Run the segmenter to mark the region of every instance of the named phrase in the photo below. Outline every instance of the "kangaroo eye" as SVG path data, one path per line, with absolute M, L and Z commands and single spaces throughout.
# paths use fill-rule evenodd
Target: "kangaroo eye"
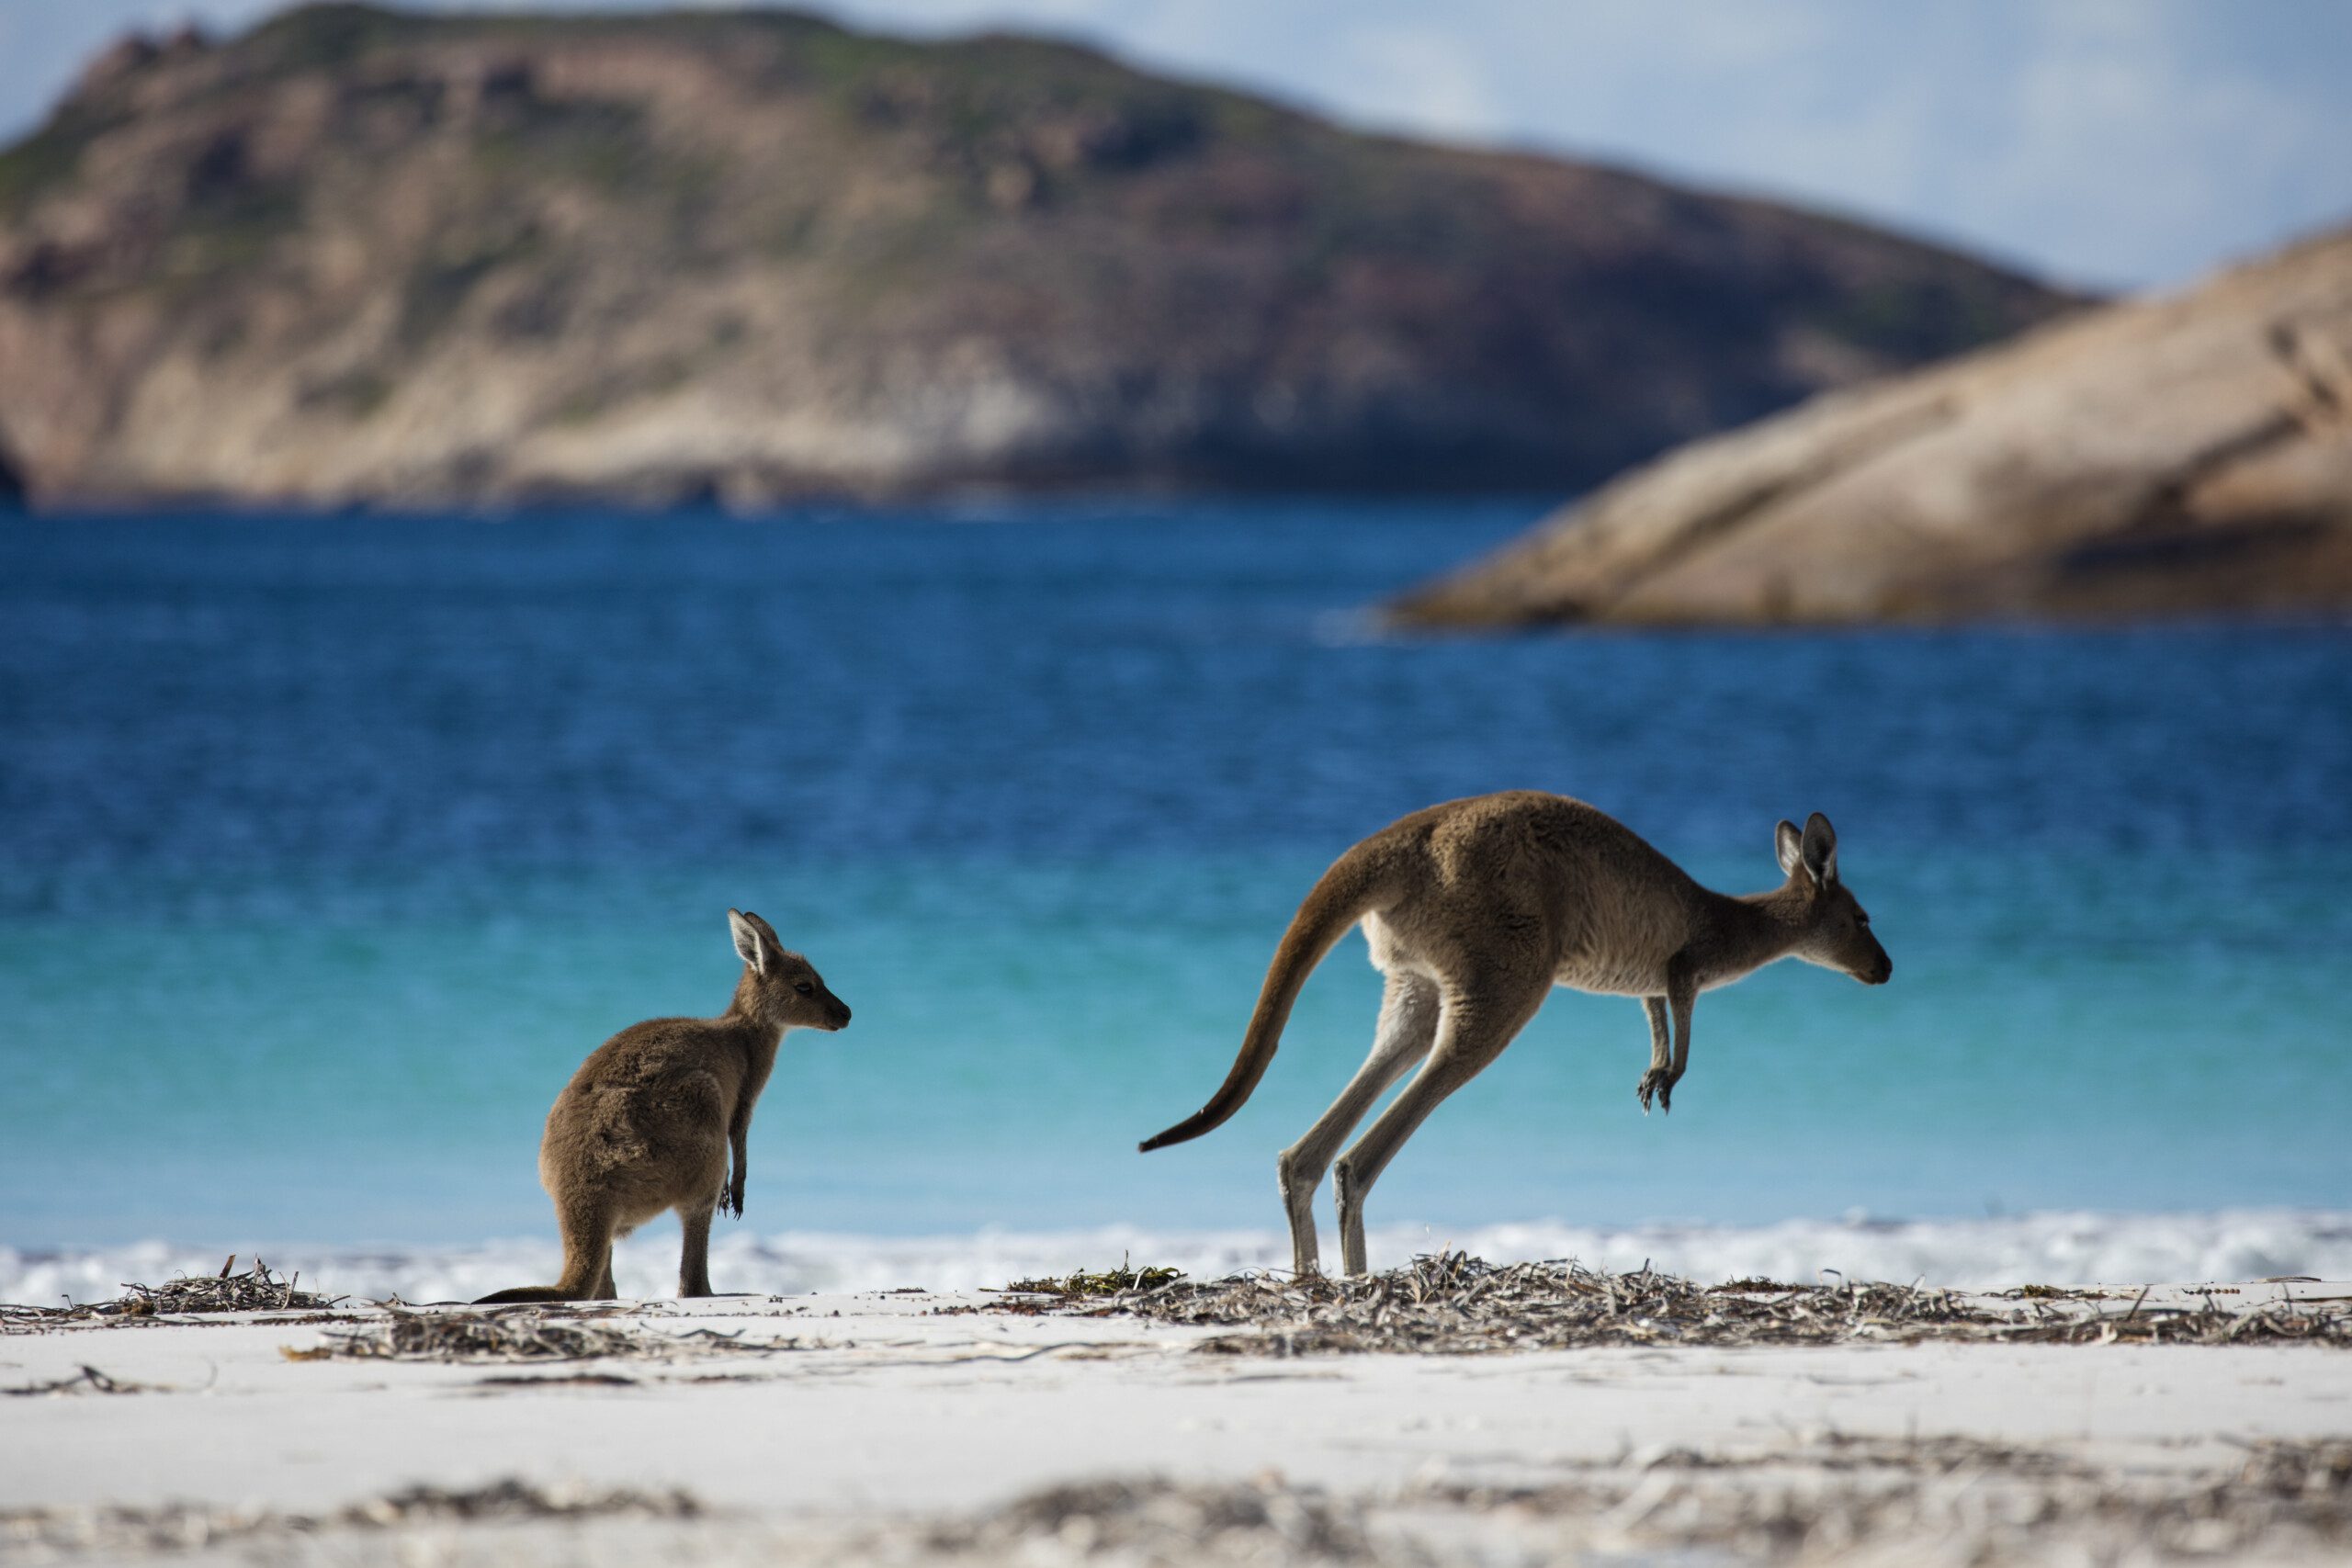
M 1871 923 L 1871 919 L 1867 913 L 1856 910 L 1855 919 L 1858 924 L 1867 928 Z
M 794 982 L 794 988 L 799 994 L 805 997 L 813 995 L 813 987 L 809 982 L 803 980 Z

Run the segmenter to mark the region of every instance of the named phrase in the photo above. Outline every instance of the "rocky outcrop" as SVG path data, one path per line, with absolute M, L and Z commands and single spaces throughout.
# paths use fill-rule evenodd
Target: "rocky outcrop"
M 1081 48 L 1000 36 L 934 44 L 864 36 L 788 12 L 450 17 L 325 5 L 289 12 L 228 43 L 131 41 L 104 55 L 42 130 L 0 156 L 0 417 L 37 499 L 208 494 L 313 502 L 451 502 L 573 495 L 752 503 L 811 491 L 1102 482 L 1229 486 L 1570 486 L 1815 393 L 2006 336 L 2073 303 L 2030 281 L 1939 249 L 1790 209 L 1690 192 L 1606 168 L 1356 135 L 1254 98 L 1145 76 Z
M 1499 553 L 1390 606 L 1391 620 L 1405 626 L 1489 626 L 1552 622 L 1734 624 L 1946 621 L 2016 616 L 2081 617 L 2352 607 L 2352 229 L 2226 273 L 2180 296 L 2106 307 L 1937 368 L 1820 398 L 1791 412 L 1679 450 L 1572 505 Z

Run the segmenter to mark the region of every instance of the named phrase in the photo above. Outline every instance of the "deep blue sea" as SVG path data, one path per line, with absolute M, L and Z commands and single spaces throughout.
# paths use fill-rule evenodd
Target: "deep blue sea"
M 1037 503 L 723 517 L 53 516 L 0 523 L 0 1248 L 20 1261 L 144 1242 L 220 1252 L 261 1243 L 414 1253 L 553 1236 L 533 1158 L 547 1106 L 582 1054 L 639 1018 L 719 1010 L 734 979 L 726 907 L 762 912 L 856 1010 L 846 1033 L 792 1035 L 752 1131 L 746 1236 L 1267 1233 L 1279 1227 L 1272 1159 L 1337 1091 L 1369 1043 L 1378 982 L 1351 937 L 1316 976 L 1257 1098 L 1216 1135 L 1144 1158 L 1134 1143 L 1195 1108 L 1228 1067 L 1272 947 L 1313 877 L 1353 840 L 1428 802 L 1509 786 L 1555 789 L 1598 804 L 1718 887 L 1770 886 L 1773 822 L 1823 809 L 1898 973 L 1883 989 L 1789 964 L 1704 998 L 1673 1115 L 1644 1117 L 1632 1093 L 1649 1050 L 1638 1005 L 1562 992 L 1497 1065 L 1442 1108 L 1382 1180 L 1373 1223 L 1441 1238 L 1499 1224 L 1736 1229 L 1870 1217 L 1978 1226 L 2049 1213 L 2185 1216 L 2352 1210 L 2352 632 L 2342 626 L 1377 637 L 1361 608 L 1510 536 L 1540 502 Z

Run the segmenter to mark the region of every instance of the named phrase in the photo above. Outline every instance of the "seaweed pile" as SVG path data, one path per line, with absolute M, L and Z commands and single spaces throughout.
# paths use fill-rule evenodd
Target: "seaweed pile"
M 2040 1303 L 1997 1325 L 1984 1337 L 2012 1343 L 2219 1345 L 2301 1342 L 2352 1349 L 2352 1301 L 2342 1297 L 2299 1302 L 2287 1292 L 2277 1299 L 2234 1306 L 2219 1304 L 2211 1294 L 2201 1295 L 2199 1307 L 2147 1303 L 2145 1289 L 2124 1314 L 2053 1310 Z
M 175 1552 L 231 1543 L 322 1537 L 334 1532 L 389 1530 L 423 1525 L 615 1518 L 693 1519 L 704 1513 L 697 1500 L 684 1491 L 593 1490 L 547 1487 L 510 1477 L 477 1488 L 455 1489 L 417 1485 L 317 1516 L 172 1503 L 151 1508 L 39 1509 L 0 1511 L 0 1554 L 13 1548 L 47 1553 Z
M 1124 1259 L 1118 1268 L 1090 1273 L 1080 1269 L 1069 1275 L 1012 1281 L 1004 1288 L 1007 1293 L 1056 1297 L 1067 1302 L 1083 1298 L 1113 1297 L 1137 1291 L 1152 1291 L 1184 1280 L 1182 1271 L 1172 1268 L 1148 1265 L 1138 1270 Z
M 2303 1342 L 2352 1348 L 2352 1303 L 2280 1299 L 2231 1307 L 2205 1295 L 2200 1305 L 2147 1303 L 2147 1293 L 2112 1312 L 2104 1299 L 2026 1297 L 2011 1307 L 1936 1287 L 1856 1281 L 1802 1286 L 1751 1280 L 1711 1288 L 1648 1269 L 1612 1274 L 1569 1260 L 1499 1265 L 1446 1251 L 1384 1273 L 1351 1279 L 1247 1273 L 1207 1283 L 1173 1279 L 1123 1289 L 1010 1295 L 1001 1310 L 1054 1310 L 1234 1329 L 1200 1342 L 1211 1353 L 1293 1356 L 1359 1352 L 1459 1354 L 1606 1346 L 1738 1346 L 1969 1340 L 2008 1343 L 2235 1344 Z
M 2296 1561 L 2336 1554 L 2352 1537 L 2352 1445 L 2339 1439 L 2257 1441 L 2239 1466 L 2151 1473 L 2096 1469 L 2052 1450 L 1953 1436 L 1896 1439 L 1835 1434 L 1757 1450 L 1637 1452 L 1547 1483 L 1521 1486 L 1419 1480 L 1389 1495 L 1354 1495 L 1293 1484 L 1271 1472 L 1253 1483 L 1192 1484 L 1161 1478 L 1100 1481 L 1038 1491 L 991 1513 L 932 1526 L 914 1561 L 926 1565 L 1102 1561 L 1147 1568 L 1225 1562 L 1339 1563 L 1435 1568 L 1577 1559 L 1814 1563 Z
M 1572 1561 L 1771 1563 L 1780 1568 L 1989 1563 L 2051 1564 L 2340 1561 L 2352 1540 L 2352 1444 L 2341 1438 L 2264 1440 L 2174 1463 L 2102 1466 L 2058 1450 L 1946 1435 L 1900 1438 L 1826 1432 L 1756 1445 L 1635 1450 L 1521 1484 L 1422 1476 L 1371 1492 L 1296 1483 L 1270 1470 L 1247 1482 L 1193 1482 L 1145 1474 L 1050 1486 L 978 1512 L 921 1517 L 775 1519 L 703 1507 L 683 1491 L 547 1489 L 514 1479 L 463 1492 L 415 1487 L 315 1515 L 191 1506 L 0 1510 L 0 1561 L 181 1561 L 191 1549 L 234 1549 L 243 1560 L 393 1568 L 417 1563 L 667 1561 L 786 1568 L 872 1562 L 899 1568 L 1202 1568 L 1220 1564 L 1452 1568 Z
M 919 1562 L 973 1563 L 1109 1561 L 1125 1564 L 1170 1565 L 1235 1562 L 1260 1563 L 1378 1563 L 1400 1560 L 1426 1568 L 1432 1560 L 1419 1552 L 1399 1553 L 1365 1528 L 1365 1500 L 1289 1485 L 1270 1473 L 1256 1483 L 1188 1485 L 1162 1478 L 1111 1479 L 1052 1486 L 1023 1496 L 989 1513 L 936 1523 L 923 1535 Z
M 0 1332 L 36 1331 L 69 1324 L 138 1321 L 170 1315 L 263 1312 L 311 1312 L 331 1310 L 347 1298 L 324 1296 L 298 1289 L 300 1273 L 281 1280 L 258 1258 L 243 1273 L 232 1273 L 237 1257 L 231 1255 L 216 1276 L 179 1276 L 159 1286 L 124 1283 L 124 1294 L 114 1301 L 51 1308 L 0 1303 Z
M 707 1329 L 671 1334 L 598 1321 L 600 1315 L 551 1312 L 537 1307 L 510 1308 L 488 1313 L 417 1311 L 393 1307 L 383 1320 L 348 1330 L 328 1331 L 318 1347 L 283 1350 L 289 1360 L 382 1359 L 468 1363 L 574 1361 L 610 1359 L 670 1360 L 708 1355 L 778 1353 L 805 1348 L 799 1339 L 755 1340 Z

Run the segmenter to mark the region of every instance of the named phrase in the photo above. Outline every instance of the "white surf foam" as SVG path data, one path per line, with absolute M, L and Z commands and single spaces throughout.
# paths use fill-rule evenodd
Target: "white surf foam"
M 2056 1284 L 2232 1281 L 2293 1273 L 2352 1280 L 2352 1213 L 2252 1210 L 2167 1214 L 2043 1213 L 1963 1221 L 1792 1221 L 1763 1227 L 1650 1226 L 1608 1229 L 1541 1223 L 1466 1228 L 1400 1226 L 1375 1231 L 1369 1240 L 1376 1267 L 1449 1247 L 1498 1261 L 1569 1258 L 1617 1270 L 1649 1264 L 1706 1281 L 1751 1277 L 1803 1281 L 1838 1276 L 1985 1289 L 2031 1282 Z M 995 1232 L 911 1238 L 788 1232 L 760 1238 L 738 1233 L 713 1245 L 712 1276 L 721 1290 L 783 1294 L 921 1287 L 959 1291 L 1001 1286 L 1013 1280 L 1132 1261 L 1176 1266 L 1197 1279 L 1289 1264 L 1287 1243 L 1270 1231 L 1165 1232 L 1117 1227 L 1070 1232 Z M 468 1300 L 505 1286 L 553 1280 L 560 1257 L 551 1238 L 457 1247 L 261 1247 L 258 1251 L 282 1277 L 299 1269 L 304 1287 L 370 1299 Z M 0 1301 L 46 1305 L 114 1298 L 122 1284 L 219 1270 L 222 1251 L 157 1241 L 96 1250 L 0 1250 Z M 622 1245 L 616 1258 L 616 1282 L 624 1296 L 660 1298 L 675 1288 L 676 1232 L 660 1224 Z M 1333 1238 L 1325 1237 L 1326 1261 L 1337 1258 Z

